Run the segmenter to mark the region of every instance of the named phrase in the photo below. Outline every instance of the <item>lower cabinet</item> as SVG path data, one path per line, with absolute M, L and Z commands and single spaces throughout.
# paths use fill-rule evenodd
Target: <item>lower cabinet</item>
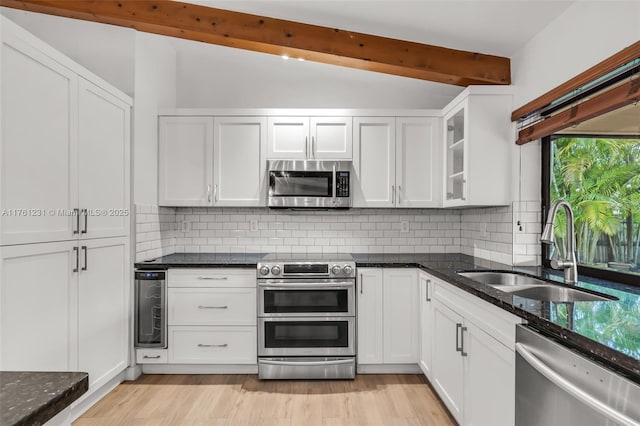
M 434 278 L 422 271 L 418 271 L 419 293 L 420 339 L 419 358 L 419 367 L 428 379 L 432 379 L 433 323 L 433 308 L 432 299 L 434 282 Z
M 357 353 L 358 365 L 381 364 L 417 364 L 419 356 L 419 341 L 418 330 L 419 326 L 417 270 L 412 268 L 363 268 L 358 270 L 357 307 L 358 326 L 357 341 Z
M 123 237 L 10 246 L 0 247 L 2 291 L 0 297 L 1 310 L 0 333 L 1 360 L 0 370 L 53 371 L 88 371 L 90 389 L 96 389 L 115 377 L 127 367 L 128 293 L 130 279 L 129 266 L 128 239 Z
M 491 426 L 504 426 L 513 425 L 515 421 L 515 326 L 521 320 L 488 303 L 463 292 L 444 282 L 436 281 L 434 288 L 432 303 L 432 350 L 431 381 L 435 389 L 458 423 L 462 425 Z
M 136 354 L 138 363 L 147 364 L 214 364 L 257 365 L 257 311 L 255 270 L 223 268 L 211 269 L 181 269 L 169 269 L 167 276 L 168 333 L 167 350 L 138 349 Z

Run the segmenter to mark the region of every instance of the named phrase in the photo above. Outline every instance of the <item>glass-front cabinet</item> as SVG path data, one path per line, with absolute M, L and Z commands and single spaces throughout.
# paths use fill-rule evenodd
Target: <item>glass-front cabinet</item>
M 491 206 L 508 205 L 512 199 L 512 187 L 514 180 L 512 167 L 515 151 L 515 133 L 510 118 L 512 107 L 512 96 L 509 87 L 495 87 L 473 86 L 466 89 L 448 105 L 443 110 L 443 187 L 442 207 Z
M 465 201 L 466 167 L 465 168 L 466 132 L 466 103 L 463 102 L 459 108 L 453 110 L 445 119 L 446 127 L 446 155 L 445 198 L 446 201 L 458 200 Z

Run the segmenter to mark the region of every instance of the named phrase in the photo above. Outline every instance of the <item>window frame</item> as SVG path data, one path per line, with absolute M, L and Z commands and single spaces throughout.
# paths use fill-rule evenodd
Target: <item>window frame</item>
M 541 138 L 541 197 L 542 201 L 541 210 L 541 226 L 544 227 L 549 206 L 551 194 L 550 188 L 551 166 L 551 144 L 555 135 L 551 135 Z M 640 288 L 640 276 L 618 272 L 614 270 L 595 268 L 578 264 L 577 267 L 579 276 L 581 275 L 625 284 Z M 546 255 L 547 251 L 546 244 L 540 242 L 541 246 L 542 267 L 551 269 L 550 261 Z M 614 135 L 613 137 L 622 139 L 627 138 L 638 138 L 639 136 L 631 136 L 627 135 L 618 137 Z M 570 135 L 570 136 L 581 137 L 594 137 L 594 135 L 576 135 Z M 612 137 L 610 134 L 606 137 Z

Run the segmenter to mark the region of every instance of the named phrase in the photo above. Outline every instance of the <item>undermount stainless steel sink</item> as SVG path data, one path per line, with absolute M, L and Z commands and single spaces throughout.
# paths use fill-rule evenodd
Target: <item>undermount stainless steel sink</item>
M 547 285 L 547 282 L 536 278 L 525 275 L 507 271 L 468 271 L 464 272 L 458 272 L 459 275 L 464 276 L 471 279 L 488 285 L 505 287 L 508 286 L 533 285 Z
M 560 302 L 593 301 L 604 301 L 617 300 L 616 297 L 600 293 L 587 292 L 580 289 L 567 287 L 554 284 L 537 278 L 511 271 L 463 271 L 457 273 L 460 275 L 502 291 L 516 296 L 534 300 Z

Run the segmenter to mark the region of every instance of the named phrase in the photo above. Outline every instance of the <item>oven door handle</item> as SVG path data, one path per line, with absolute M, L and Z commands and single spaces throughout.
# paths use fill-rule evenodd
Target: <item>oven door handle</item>
M 259 362 L 263 364 L 275 365 L 292 366 L 316 366 L 339 365 L 350 364 L 355 361 L 352 359 L 334 360 L 328 361 L 305 361 L 301 362 L 295 361 L 277 361 L 260 359 Z
M 332 288 L 340 287 L 345 288 L 353 287 L 355 283 L 344 281 L 346 282 L 324 283 L 303 283 L 299 282 L 291 283 L 273 282 L 259 283 L 258 286 L 270 289 L 281 289 L 304 288 L 311 288 L 315 289 Z

